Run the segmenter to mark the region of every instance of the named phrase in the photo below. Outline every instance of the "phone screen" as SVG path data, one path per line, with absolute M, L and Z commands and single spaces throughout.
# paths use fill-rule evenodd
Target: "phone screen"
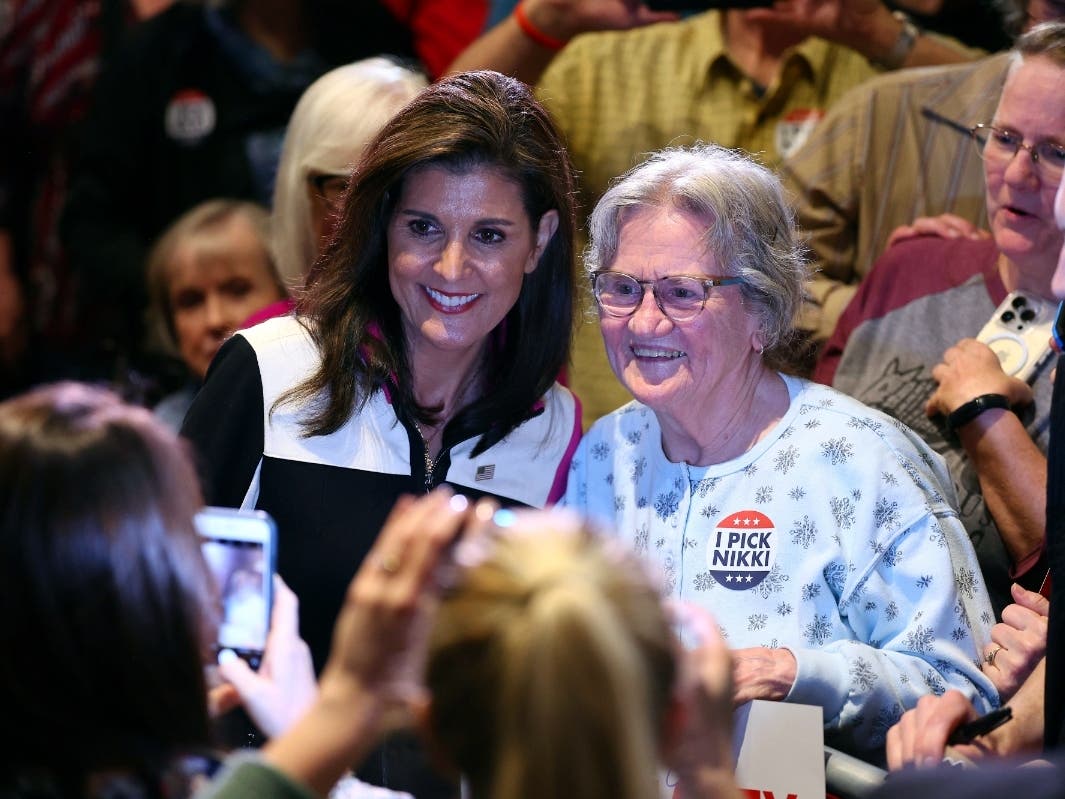
M 216 645 L 220 649 L 230 649 L 256 666 L 265 644 L 268 632 L 272 597 L 273 554 L 275 535 L 273 522 L 266 514 L 207 508 L 197 514 L 197 527 L 201 537 L 201 549 L 214 580 L 218 629 Z

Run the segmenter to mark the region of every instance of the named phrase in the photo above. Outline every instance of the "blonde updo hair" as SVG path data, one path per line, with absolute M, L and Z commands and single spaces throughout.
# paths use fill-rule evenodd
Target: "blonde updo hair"
M 658 794 L 656 770 L 677 668 L 674 640 L 657 588 L 633 556 L 582 529 L 564 532 L 540 529 L 532 535 L 505 535 L 484 562 L 467 570 L 455 588 L 445 596 L 430 641 L 426 681 L 433 698 L 430 726 L 435 738 L 468 780 L 476 799 L 546 799 L 578 796 L 587 799 L 655 799 Z

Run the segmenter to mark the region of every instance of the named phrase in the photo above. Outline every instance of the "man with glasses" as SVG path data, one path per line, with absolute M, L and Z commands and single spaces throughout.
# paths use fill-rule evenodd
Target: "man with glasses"
M 990 239 L 911 238 L 892 246 L 876 264 L 840 320 L 816 368 L 814 377 L 894 416 L 920 433 L 949 463 L 963 519 L 974 545 L 996 610 L 1009 603 L 1012 580 L 1036 590 L 1046 572 L 1042 552 L 1045 522 L 1046 453 L 1051 390 L 1050 369 L 1045 365 L 1023 380 L 1022 364 L 1035 365 L 1047 352 L 1048 328 L 1035 323 L 1052 318 L 1055 302 L 1050 283 L 1064 238 L 1054 219 L 1054 199 L 1065 161 L 1065 23 L 1047 23 L 1022 36 L 993 119 L 973 127 L 970 134 L 983 161 L 986 212 L 992 234 Z M 975 338 L 992 318 L 995 325 L 1010 322 L 993 349 Z M 1027 353 L 1000 363 L 1010 348 Z
M 896 72 L 869 80 L 836 102 L 804 144 L 786 157 L 778 169 L 788 191 L 792 194 L 800 227 L 805 231 L 819 272 L 811 282 L 812 303 L 808 304 L 802 325 L 820 342 L 830 336 L 840 315 L 877 258 L 902 231 L 933 230 L 956 237 L 985 235 L 984 190 L 982 170 L 967 139 L 972 123 L 991 120 L 1013 53 L 998 53 L 970 63 Z M 1027 27 L 1065 18 L 1065 0 L 1027 0 Z

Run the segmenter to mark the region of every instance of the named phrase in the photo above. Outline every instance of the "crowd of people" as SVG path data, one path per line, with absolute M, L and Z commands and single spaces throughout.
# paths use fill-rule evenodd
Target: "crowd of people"
M 529 796 L 735 798 L 732 709 L 756 699 L 821 707 L 826 743 L 879 767 L 916 772 L 886 781 L 882 796 L 999 796 L 1003 785 L 1024 785 L 1032 796 L 1065 796 L 1060 747 L 1065 728 L 1065 470 L 1065 374 L 1056 370 L 1054 309 L 1065 293 L 1065 18 L 1052 0 L 972 2 L 972 14 L 997 21 L 997 39 L 945 0 L 779 0 L 770 7 L 678 13 L 624 0 L 377 1 L 353 7 L 324 0 L 101 4 L 51 17 L 47 0 L 0 0 L 0 147 L 28 147 L 33 159 L 0 171 L 0 609 L 0 686 L 10 730 L 0 751 L 0 797 L 221 796 L 521 799 Z M 269 636 L 251 665 L 218 644 L 218 591 L 199 548 L 194 516 L 204 504 L 267 513 L 277 529 Z M 74 44 L 87 72 L 62 87 L 66 105 L 42 122 L 43 74 Z M 957 727 L 1006 706 L 1011 722 L 957 745 Z M 947 757 L 977 764 L 972 779 L 929 769 Z M 33 137 L 63 116 L 83 124 L 75 135 Z

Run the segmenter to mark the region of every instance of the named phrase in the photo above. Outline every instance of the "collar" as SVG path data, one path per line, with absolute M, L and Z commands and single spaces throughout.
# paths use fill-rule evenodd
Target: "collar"
M 717 75 L 746 76 L 729 56 L 724 35 L 724 13 L 713 9 L 692 19 L 696 39 L 699 43 L 702 59 L 698 64 L 698 74 L 710 79 Z M 781 71 L 773 85 L 764 87 L 767 91 L 779 83 L 780 79 L 792 64 L 798 65 L 810 79 L 815 77 L 818 72 L 826 70 L 832 45 L 827 41 L 814 37 L 808 37 L 797 45 L 786 50 L 782 60 Z

